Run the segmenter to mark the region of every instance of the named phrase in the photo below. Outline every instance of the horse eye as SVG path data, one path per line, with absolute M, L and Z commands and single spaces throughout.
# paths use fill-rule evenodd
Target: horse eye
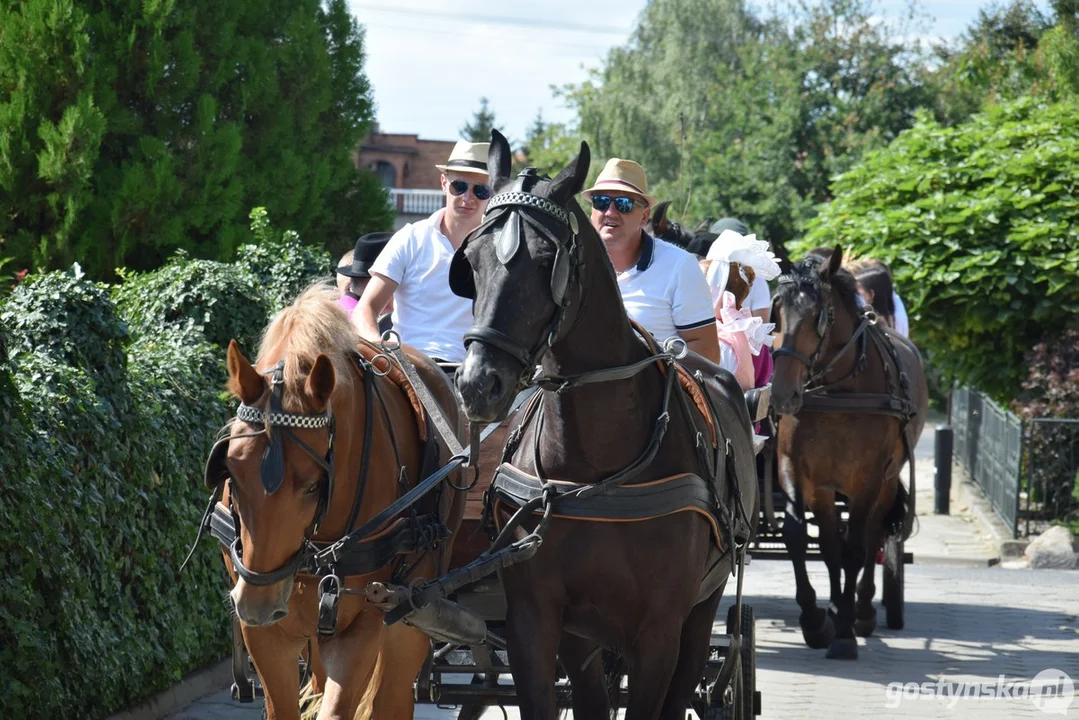
M 308 487 L 304 490 L 305 495 L 312 495 L 318 493 L 321 487 L 321 478 L 308 485 Z

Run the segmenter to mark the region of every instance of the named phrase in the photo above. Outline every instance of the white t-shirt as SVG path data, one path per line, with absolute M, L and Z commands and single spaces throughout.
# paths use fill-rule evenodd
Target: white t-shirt
M 618 274 L 618 284 L 628 315 L 661 342 L 684 331 L 715 324 L 715 320 L 709 287 L 695 257 L 680 248 L 642 232 L 642 249 L 640 258 L 634 266 Z
M 755 276 L 748 295 L 744 305 L 752 312 L 771 308 L 771 292 L 767 280 L 760 276 Z
M 454 250 L 449 240 L 440 230 L 444 209 L 440 209 L 428 218 L 407 225 L 394 234 L 369 270 L 397 283 L 391 322 L 403 341 L 432 357 L 452 362 L 463 362 L 465 355 L 463 336 L 473 324 L 472 301 L 455 295 L 449 287 L 449 269 Z
M 909 337 L 909 319 L 905 307 L 897 294 L 893 290 L 893 301 L 895 308 L 895 330 L 905 337 Z

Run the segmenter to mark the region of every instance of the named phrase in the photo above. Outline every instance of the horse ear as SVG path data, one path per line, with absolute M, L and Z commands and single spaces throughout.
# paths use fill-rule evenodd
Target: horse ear
M 552 182 L 549 197 L 559 203 L 563 204 L 582 191 L 587 175 L 590 163 L 590 151 L 586 143 L 582 141 L 579 153 L 570 164 L 559 173 Z
M 489 149 L 488 162 L 488 168 L 490 187 L 498 189 L 508 181 L 511 170 L 512 153 L 508 141 L 498 130 L 492 130 L 492 136 Z
M 668 200 L 657 203 L 652 215 L 652 226 L 655 236 L 662 236 L 666 233 L 668 226 L 668 221 L 666 217 L 667 212 L 672 202 Z
M 227 366 L 229 374 L 228 390 L 245 404 L 253 404 L 262 396 L 265 390 L 265 380 L 250 363 L 240 350 L 237 342 L 233 338 L 229 345 L 227 353 Z
M 308 396 L 313 402 L 313 410 L 317 413 L 324 412 L 328 406 L 330 397 L 334 389 L 336 381 L 336 374 L 331 360 L 324 354 L 319 354 L 314 363 L 305 383 L 305 389 Z
M 839 270 L 841 268 L 843 256 L 843 250 L 842 246 L 837 244 L 832 252 L 830 259 L 828 271 L 829 276 L 834 276 Z

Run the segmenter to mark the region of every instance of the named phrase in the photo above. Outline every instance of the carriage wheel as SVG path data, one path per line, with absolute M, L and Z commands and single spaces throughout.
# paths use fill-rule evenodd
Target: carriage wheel
M 901 537 L 890 537 L 886 539 L 884 551 L 882 602 L 886 611 L 886 620 L 888 628 L 896 630 L 903 629 L 904 625 L 904 544 Z
M 741 682 L 740 693 L 736 691 L 736 702 L 741 705 L 741 717 L 750 720 L 758 713 L 756 697 L 756 681 L 755 614 L 753 608 L 746 604 L 742 604 L 740 622 L 741 644 Z M 727 626 L 728 635 L 733 635 L 736 621 L 735 613 L 737 606 L 733 605 L 728 609 Z

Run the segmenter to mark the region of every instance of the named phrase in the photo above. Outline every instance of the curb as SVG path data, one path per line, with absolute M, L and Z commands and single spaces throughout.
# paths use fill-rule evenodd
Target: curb
M 231 682 L 231 659 L 225 659 L 209 667 L 191 673 L 170 688 L 157 694 L 138 706 L 110 716 L 107 720 L 159 720 L 186 707 L 205 695 L 228 687 Z

